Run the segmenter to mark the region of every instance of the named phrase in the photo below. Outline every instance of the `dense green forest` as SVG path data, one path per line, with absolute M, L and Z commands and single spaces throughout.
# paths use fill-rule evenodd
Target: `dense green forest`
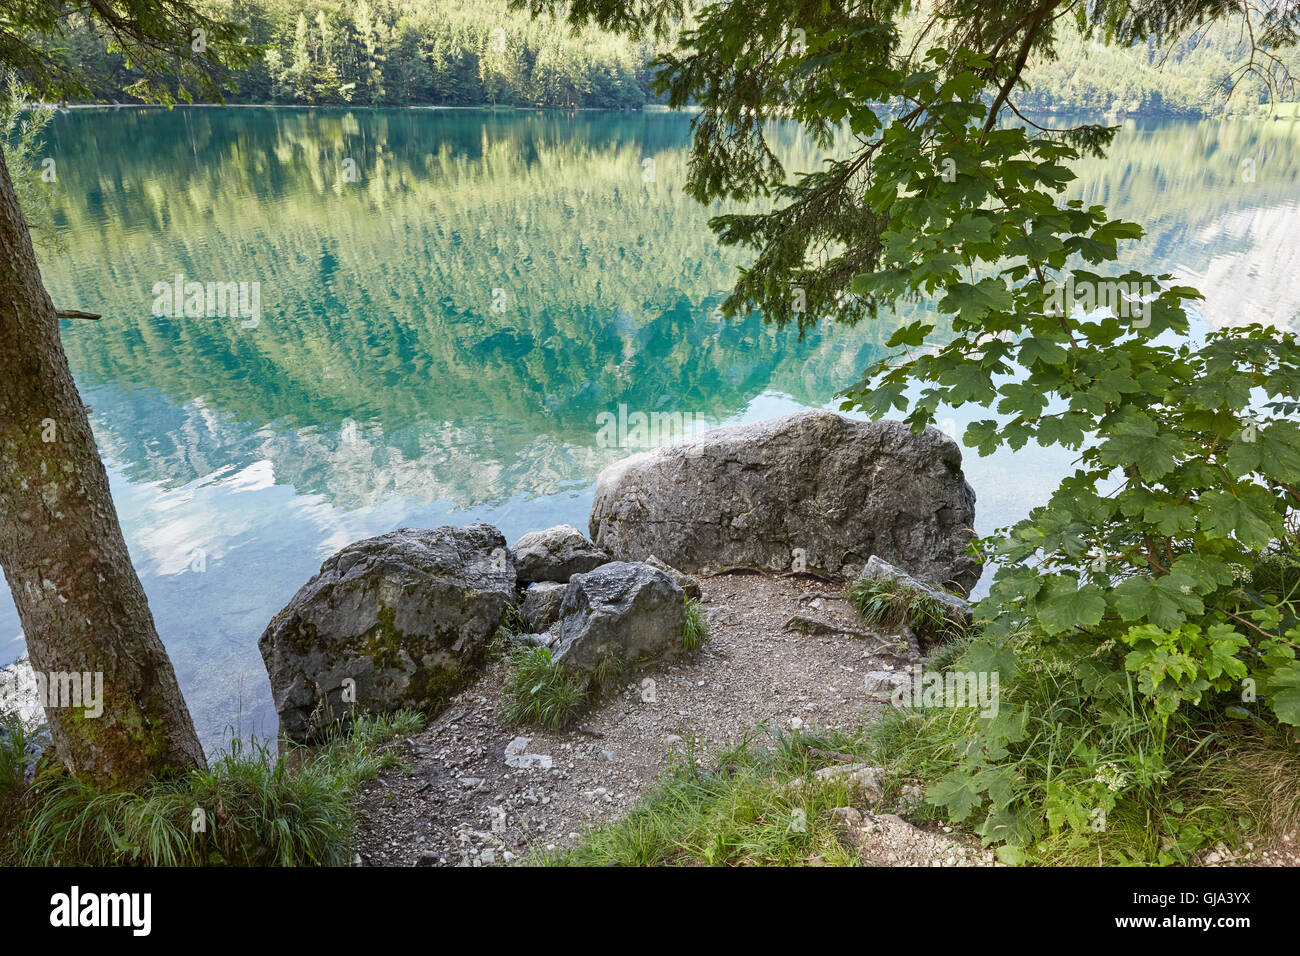
M 560 108 L 575 107 L 638 108 L 654 98 L 648 92 L 652 47 L 612 34 L 588 30 L 577 36 L 569 26 L 553 19 L 508 11 L 506 0 L 359 0 L 347 4 L 325 0 L 211 0 L 206 4 L 219 16 L 247 26 L 249 42 L 265 49 L 263 59 L 231 76 L 230 102 L 323 105 L 507 105 Z M 98 99 L 132 101 L 131 86 L 141 78 L 83 22 L 75 21 L 65 41 L 82 58 L 116 81 L 98 91 Z
M 264 48 L 264 58 L 230 77 L 230 102 L 317 105 L 499 105 L 558 108 L 638 108 L 656 99 L 650 88 L 655 46 L 591 28 L 577 34 L 558 20 L 507 10 L 507 0 L 362 0 L 346 4 L 328 0 L 208 0 L 213 13 L 247 26 L 249 42 Z M 1081 37 L 1072 27 L 1064 27 L 1057 59 L 1036 63 L 1027 74 L 1032 87 L 1017 98 L 1022 110 L 1109 110 L 1203 116 L 1222 110 L 1224 81 L 1241 73 L 1249 58 L 1249 47 L 1234 28 L 1219 25 L 1166 49 L 1150 43 L 1124 48 Z M 129 102 L 140 75 L 83 22 L 75 19 L 61 41 L 112 81 L 98 90 L 98 100 Z M 1240 110 L 1268 100 L 1267 88 L 1259 77 L 1246 75 L 1228 105 Z
M 1055 60 L 1033 63 L 1026 76 L 1030 89 L 1020 92 L 1016 101 L 1022 110 L 1111 110 L 1191 116 L 1208 115 L 1224 111 L 1250 111 L 1271 100 L 1264 74 L 1245 69 L 1250 62 L 1250 46 L 1237 27 L 1218 23 L 1176 44 L 1162 46 L 1153 39 L 1127 48 L 1083 37 L 1074 29 L 1063 29 Z M 1295 99 L 1294 91 L 1287 89 L 1285 74 L 1291 54 L 1273 64 L 1256 58 L 1261 71 L 1267 66 L 1281 99 Z M 1224 94 L 1234 81 L 1238 81 L 1230 99 Z

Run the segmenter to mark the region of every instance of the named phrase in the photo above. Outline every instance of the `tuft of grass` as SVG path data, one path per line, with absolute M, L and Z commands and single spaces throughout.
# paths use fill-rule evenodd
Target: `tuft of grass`
M 587 678 L 586 689 L 587 702 L 592 705 L 596 704 L 612 689 L 627 682 L 630 676 L 637 670 L 649 662 L 650 658 L 644 657 L 628 660 L 612 655 L 604 655 L 598 660 L 594 669 Z
M 504 688 L 506 720 L 511 723 L 532 725 L 553 729 L 563 728 L 588 701 L 588 683 L 552 661 L 550 648 L 520 645 L 511 655 Z
M 846 588 L 846 597 L 866 623 L 888 630 L 894 630 L 906 625 L 911 626 L 919 638 L 934 642 L 960 636 L 966 631 L 964 625 L 955 619 L 949 609 L 934 597 L 891 578 L 863 578 L 855 581 Z
M 27 734 L 22 722 L 15 717 L 0 716 L 0 800 L 20 789 L 23 785 L 27 760 Z
M 595 830 L 570 850 L 538 854 L 529 861 L 535 865 L 559 866 L 732 865 L 853 865 L 853 853 L 839 842 L 830 810 L 853 803 L 851 785 L 842 778 L 825 781 L 814 778 L 812 772 L 831 763 L 813 751 L 861 752 L 864 739 L 833 732 L 822 734 L 798 732 L 780 736 L 771 749 L 756 748 L 752 735 L 735 748 L 721 752 L 712 766 L 706 768 L 698 758 L 699 742 L 692 740 L 672 764 L 654 790 L 625 818 Z
M 416 712 L 402 711 L 391 715 L 356 719 L 347 733 L 335 728 L 318 749 L 296 748 L 278 757 L 262 741 L 236 742 L 208 769 L 154 782 L 139 791 L 102 791 L 84 781 L 48 772 L 17 796 L 18 815 L 0 835 L 0 862 L 34 865 L 260 866 L 343 865 L 352 861 L 353 809 L 357 787 L 383 770 L 402 765 L 391 741 L 417 731 L 424 721 Z
M 702 603 L 699 599 L 687 598 L 685 604 L 685 621 L 682 637 L 682 646 L 688 653 L 695 653 L 709 638 L 708 626 Z
M 1244 834 L 1256 840 L 1271 841 L 1280 836 L 1293 833 L 1300 827 L 1300 743 L 1292 730 L 1257 726 L 1233 740 L 1222 759 L 1208 763 L 1194 781 L 1204 792 L 1217 794 L 1225 806 L 1242 820 Z

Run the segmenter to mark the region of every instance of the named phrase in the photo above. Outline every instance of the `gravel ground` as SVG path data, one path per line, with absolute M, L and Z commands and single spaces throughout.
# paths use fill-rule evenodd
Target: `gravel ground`
M 363 789 L 359 853 L 365 865 L 498 865 L 513 862 L 538 849 L 572 845 L 585 829 L 624 816 L 668 766 L 671 755 L 693 737 L 703 759 L 756 733 L 762 738 L 800 726 L 854 730 L 884 706 L 883 695 L 864 691 L 864 675 L 870 671 L 903 668 L 908 662 L 871 637 L 840 633 L 807 634 L 784 626 L 795 614 L 858 631 L 864 628 L 836 586 L 809 579 L 733 574 L 702 579 L 703 599 L 712 639 L 693 658 L 649 667 L 562 733 L 507 727 L 500 718 L 504 664 L 493 664 L 477 682 L 458 695 L 428 729 L 405 742 L 413 772 L 388 774 Z M 863 847 L 864 861 L 930 866 L 970 856 L 942 835 L 920 830 L 894 817 L 873 829 L 857 827 L 851 836 Z M 885 841 L 905 848 L 890 861 Z
M 760 746 L 771 741 L 777 729 L 834 728 L 852 731 L 873 720 L 887 703 L 885 692 L 866 690 L 868 672 L 903 669 L 914 659 L 869 636 L 836 585 L 806 579 L 734 574 L 700 580 L 712 638 L 695 657 L 651 666 L 563 732 L 543 732 L 506 726 L 501 718 L 504 664 L 494 664 L 424 731 L 405 742 L 412 773 L 392 772 L 363 788 L 358 852 L 363 865 L 504 865 L 542 849 L 576 844 L 586 829 L 621 818 L 639 801 L 690 739 L 705 764 L 720 751 L 753 736 Z M 996 859 L 975 840 L 942 827 L 916 827 L 895 814 L 847 807 L 834 811 L 840 836 L 867 866 L 989 866 Z M 1222 845 L 1199 855 L 1198 866 L 1300 866 L 1300 833 L 1291 832 L 1234 853 Z M 796 615 L 860 633 L 806 633 L 785 626 Z
M 1266 845 L 1260 846 L 1253 842 L 1247 842 L 1244 848 L 1235 852 L 1222 844 L 1200 855 L 1195 864 L 1210 867 L 1293 867 L 1300 866 L 1300 832 L 1292 831 L 1279 835 Z

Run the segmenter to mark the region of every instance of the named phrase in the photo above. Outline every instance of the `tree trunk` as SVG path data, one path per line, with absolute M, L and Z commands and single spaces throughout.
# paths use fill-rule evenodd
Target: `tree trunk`
M 74 384 L 62 346 L 55 309 L 41 281 L 31 240 L 4 158 L 0 154 L 0 560 L 22 623 L 30 659 L 39 680 L 49 683 L 43 701 L 57 755 L 71 773 L 103 785 L 128 788 L 160 773 L 204 766 L 204 756 L 169 659 L 159 637 L 142 587 L 131 563 L 85 409 Z M 93 695 L 102 679 L 101 713 Z

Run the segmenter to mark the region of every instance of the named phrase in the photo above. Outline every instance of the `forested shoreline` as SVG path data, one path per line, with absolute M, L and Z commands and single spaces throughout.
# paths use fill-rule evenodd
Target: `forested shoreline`
M 247 104 L 394 106 L 414 105 L 637 109 L 657 99 L 649 90 L 654 46 L 598 30 L 575 31 L 557 19 L 508 10 L 506 0 L 362 0 L 347 4 L 318 0 L 211 0 L 206 5 L 215 16 L 246 26 L 248 43 L 263 48 L 263 57 L 227 76 L 227 102 Z M 64 42 L 76 58 L 90 63 L 110 81 L 98 84 L 93 101 L 136 101 L 134 85 L 142 78 L 87 25 L 76 22 Z
M 590 27 L 579 32 L 550 16 L 535 17 L 508 8 L 507 0 L 359 0 L 354 5 L 325 0 L 207 0 L 212 15 L 247 27 L 247 43 L 261 47 L 265 55 L 226 77 L 228 103 L 278 105 L 431 106 L 635 109 L 664 100 L 652 90 L 655 56 L 663 46 Z M 1031 64 L 1019 106 L 1027 112 L 1119 109 L 1131 113 L 1194 116 L 1253 109 L 1268 98 L 1261 78 L 1242 74 L 1249 60 L 1249 44 L 1228 26 L 1216 26 L 1164 50 L 1149 43 L 1121 47 L 1086 38 L 1064 26 L 1056 57 Z M 98 84 L 91 102 L 135 102 L 143 76 L 83 21 L 74 20 L 61 45 L 107 80 Z M 1230 102 L 1222 94 L 1234 77 L 1240 79 Z

